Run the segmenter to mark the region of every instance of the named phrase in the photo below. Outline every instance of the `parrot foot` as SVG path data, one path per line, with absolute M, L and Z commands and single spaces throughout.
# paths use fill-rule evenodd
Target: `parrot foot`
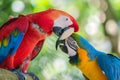
M 16 74 L 19 79 L 20 80 L 25 80 L 25 77 L 23 73 L 15 69 L 14 69 L 10 70 L 10 71 Z
M 35 74 L 27 72 L 28 73 L 23 73 L 26 75 L 28 75 L 32 77 L 33 79 L 34 80 L 39 80 L 39 79 Z

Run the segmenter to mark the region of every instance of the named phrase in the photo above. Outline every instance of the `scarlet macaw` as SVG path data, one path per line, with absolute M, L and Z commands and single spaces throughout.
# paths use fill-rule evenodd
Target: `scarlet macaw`
M 19 67 L 20 67 L 20 70 L 24 73 L 26 73 L 31 60 L 37 56 L 40 51 L 47 36 L 50 36 L 53 32 L 59 37 L 57 41 L 57 43 L 61 40 L 65 39 L 66 38 L 72 34 L 74 32 L 78 31 L 79 27 L 76 21 L 72 16 L 65 12 L 60 10 L 52 9 L 48 9 L 48 10 L 36 13 L 25 15 L 25 16 L 23 15 L 16 18 L 13 18 L 11 19 L 3 25 L 0 29 L 0 68 L 8 69 L 9 70 L 13 70 Z M 20 76 L 19 75 L 21 76 L 22 75 L 17 72 L 18 74 L 16 75 Z M 19 78 L 22 80 L 25 80 L 23 79 Z M 34 75 L 33 78 L 35 77 Z M 31 75 L 33 75 L 32 73 Z
M 65 44 L 60 45 L 60 47 L 64 52 L 68 53 L 69 57 L 69 62 L 79 68 L 83 73 L 88 80 L 120 80 L 120 59 L 117 57 L 111 54 L 108 54 L 97 50 L 86 40 L 81 36 L 77 34 L 72 34 L 71 36 L 66 39 L 60 42 Z

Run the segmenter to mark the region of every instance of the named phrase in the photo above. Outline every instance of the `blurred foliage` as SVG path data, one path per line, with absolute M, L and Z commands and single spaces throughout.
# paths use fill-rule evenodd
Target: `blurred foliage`
M 114 53 L 116 55 L 120 55 L 117 53 L 120 53 L 120 39 L 119 35 L 120 17 L 120 0 L 0 0 L 0 25 L 1 25 L 7 21 L 10 17 L 17 17 L 19 14 L 24 15 L 31 13 L 42 11 L 50 8 L 54 8 L 63 10 L 69 13 L 76 18 L 80 26 L 80 29 L 79 34 L 83 36 L 90 41 L 92 45 L 99 50 L 103 51 L 108 52 Z M 40 80 L 84 80 L 84 79 L 80 71 L 76 68 L 70 65 L 68 61 L 68 55 L 65 54 L 58 49 L 56 52 L 55 45 L 55 44 L 57 37 L 56 35 L 52 35 L 52 36 L 47 38 L 47 40 L 46 40 L 42 50 L 38 56 L 32 61 L 29 70 L 30 72 L 34 72 L 38 77 L 39 75 Z

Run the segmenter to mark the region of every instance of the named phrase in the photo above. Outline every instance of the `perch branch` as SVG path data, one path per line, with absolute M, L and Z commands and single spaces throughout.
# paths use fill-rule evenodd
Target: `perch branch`
M 16 74 L 15 74 L 8 70 L 2 69 L 0 67 L 0 80 L 19 80 Z M 33 80 L 32 77 L 31 77 L 27 75 L 25 75 L 26 80 Z

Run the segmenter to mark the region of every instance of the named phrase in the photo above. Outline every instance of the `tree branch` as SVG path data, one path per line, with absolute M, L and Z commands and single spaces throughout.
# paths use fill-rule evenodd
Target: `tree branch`
M 0 68 L 0 80 L 19 80 L 16 74 L 15 74 L 10 71 L 3 69 Z M 25 75 L 26 80 L 33 80 L 32 77 L 31 77 L 27 75 Z

